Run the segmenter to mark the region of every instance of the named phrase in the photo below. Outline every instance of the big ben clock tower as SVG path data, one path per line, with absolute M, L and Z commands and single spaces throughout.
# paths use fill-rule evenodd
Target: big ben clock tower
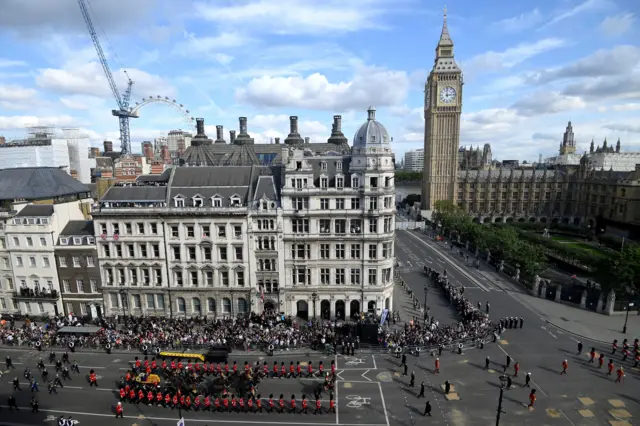
M 449 200 L 454 201 L 458 164 L 457 155 L 459 146 L 463 80 L 462 73 L 454 58 L 454 45 L 448 30 L 446 10 L 445 8 L 442 31 L 436 50 L 434 65 L 425 85 L 424 117 L 425 121 L 424 140 L 424 162 L 422 192 L 422 210 L 426 210 L 426 218 L 430 218 L 433 212 L 435 202 L 441 200 Z

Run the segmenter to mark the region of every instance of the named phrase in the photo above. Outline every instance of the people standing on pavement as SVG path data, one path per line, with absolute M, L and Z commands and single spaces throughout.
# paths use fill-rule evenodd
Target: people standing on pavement
M 594 363 L 596 354 L 595 348 L 593 347 L 592 347 L 589 355 L 590 359 L 589 358 L 589 363 Z
M 439 374 L 440 372 L 440 362 L 439 358 L 436 358 L 435 363 L 434 375 L 435 374 Z
M 582 353 L 583 348 L 583 344 L 582 342 L 578 342 L 577 347 L 578 348 L 577 355 L 581 355 Z
M 520 369 L 519 362 L 515 362 L 514 367 L 514 373 L 513 377 L 518 377 L 519 367 Z
M 565 359 L 562 363 L 562 372 L 561 370 L 560 375 L 566 375 L 567 373 L 568 365 L 568 361 Z
M 528 408 L 531 410 L 533 410 L 536 399 L 536 389 L 532 389 L 529 395 L 529 401 Z
M 488 355 L 485 360 L 485 365 L 484 369 L 487 370 L 489 369 L 490 365 L 490 359 Z
M 408 366 L 405 362 L 403 365 L 404 370 L 403 372 L 403 376 L 407 376 L 408 372 Z

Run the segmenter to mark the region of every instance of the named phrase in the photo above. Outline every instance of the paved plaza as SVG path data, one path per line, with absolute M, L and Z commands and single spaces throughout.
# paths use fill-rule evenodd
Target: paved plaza
M 513 363 L 521 365 L 518 377 L 512 377 L 512 387 L 504 392 L 502 425 L 601 425 L 622 426 L 634 424 L 640 413 L 640 391 L 639 372 L 630 361 L 623 362 L 618 353 L 613 358 L 616 366 L 623 365 L 627 373 L 623 383 L 614 383 L 614 378 L 587 360 L 591 346 L 609 358 L 609 345 L 580 338 L 551 326 L 538 311 L 527 302 L 521 289 L 506 281 L 492 280 L 488 271 L 467 268 L 459 255 L 451 257 L 446 246 L 437 244 L 422 234 L 400 231 L 397 236 L 396 253 L 401 265 L 400 274 L 421 300 L 427 283 L 427 304 L 432 314 L 444 324 L 455 323 L 456 317 L 438 289 L 422 275 L 420 261 L 439 270 L 446 268 L 454 283 L 466 287 L 465 295 L 474 302 L 489 303 L 491 317 L 517 316 L 524 318 L 524 328 L 507 330 L 496 343 L 487 344 L 483 349 L 470 349 L 460 354 L 446 351 L 440 356 L 441 372 L 434 375 L 435 355 L 422 352 L 419 357 L 408 355 L 407 377 L 399 359 L 385 353 L 357 353 L 353 356 L 323 356 L 318 353 L 284 353 L 269 357 L 261 353 L 232 353 L 230 359 L 241 365 L 246 361 L 300 363 L 304 366 L 311 361 L 316 367 L 321 360 L 327 370 L 332 360 L 337 364 L 337 381 L 334 396 L 337 403 L 336 413 L 328 412 L 329 394 L 323 394 L 321 414 L 314 415 L 313 389 L 322 382 L 317 379 L 265 379 L 257 386 L 262 398 L 284 394 L 286 402 L 294 394 L 299 401 L 304 393 L 309 398 L 310 414 L 182 412 L 187 424 L 217 425 L 258 424 L 300 425 L 411 426 L 419 424 L 475 426 L 495 425 L 500 386 L 499 375 L 503 373 L 507 355 L 514 359 L 506 372 L 513 376 Z M 31 414 L 29 404 L 32 395 L 22 375 L 25 366 L 35 372 L 37 359 L 48 354 L 28 349 L 0 348 L 0 357 L 12 356 L 16 369 L 4 372 L 0 394 L 3 416 L 0 424 L 11 426 L 55 423 L 58 415 L 72 416 L 82 425 L 176 425 L 178 411 L 167 408 L 124 403 L 125 419 L 114 420 L 115 406 L 118 400 L 117 383 L 137 353 L 117 353 L 77 352 L 70 357 L 80 364 L 81 374 L 76 376 L 54 395 L 49 395 L 43 383 L 38 394 L 41 413 Z M 404 289 L 397 287 L 394 299 L 403 321 L 418 315 Z M 12 412 L 6 409 L 6 400 L 11 392 L 13 377 L 21 378 L 22 391 L 14 392 L 21 410 Z M 529 389 L 524 386 L 524 374 L 531 372 L 531 387 L 536 389 L 538 398 L 533 410 L 527 409 Z M 89 388 L 87 376 L 90 368 L 98 373 L 99 388 Z M 432 416 L 422 417 L 426 400 L 432 405 Z M 559 375 L 565 358 L 569 363 L 568 375 Z M 452 386 L 449 395 L 444 395 L 444 383 L 448 380 Z M 631 327 L 628 336 L 632 341 L 639 329 Z M 425 384 L 425 397 L 418 399 L 421 383 Z M 583 339 L 583 354 L 577 354 L 577 343 Z M 415 372 L 415 387 L 409 386 L 411 372 Z M 566 307 L 566 317 L 570 318 L 572 308 Z M 489 369 L 485 369 L 485 357 L 490 359 Z

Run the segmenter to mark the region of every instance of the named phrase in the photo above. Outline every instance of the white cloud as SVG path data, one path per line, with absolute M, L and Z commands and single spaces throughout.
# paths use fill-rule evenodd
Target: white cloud
M 24 61 L 7 59 L 0 58 L 0 68 L 19 67 L 25 66 L 28 64 Z
M 80 123 L 77 118 L 67 115 L 60 115 L 56 116 L 0 116 L 0 129 L 7 130 L 21 130 L 27 127 L 36 126 L 67 127 L 76 126 Z
M 235 32 L 226 32 L 213 36 L 198 37 L 194 34 L 185 32 L 184 35 L 185 40 L 177 44 L 173 51 L 174 54 L 185 56 L 198 57 L 200 58 L 205 57 L 215 58 L 221 49 L 222 50 L 243 46 L 253 40 L 243 34 Z
M 248 125 L 252 127 L 256 127 L 269 130 L 275 128 L 284 130 L 289 128 L 290 118 L 287 114 L 258 114 L 248 120 Z M 307 120 L 299 119 L 298 124 L 300 133 L 325 134 L 327 138 L 329 135 L 329 130 L 328 126 L 316 120 Z
M 13 102 L 22 102 L 33 99 L 37 94 L 36 90 L 14 85 L 0 85 L 0 101 Z
M 636 124 L 613 123 L 612 124 L 608 124 L 602 127 L 604 127 L 604 128 L 618 132 L 639 133 L 640 133 L 640 125 Z
M 350 81 L 332 83 L 323 74 L 315 73 L 306 77 L 275 77 L 265 76 L 251 80 L 245 88 L 238 89 L 236 93 L 236 99 L 241 102 L 245 102 L 258 107 L 294 107 L 321 110 L 339 111 L 355 109 L 364 109 L 371 104 L 382 107 L 401 104 L 406 97 L 409 86 L 407 74 L 402 71 L 395 71 L 378 68 L 360 69 Z
M 561 13 L 557 14 L 547 23 L 539 30 L 541 30 L 551 25 L 556 24 L 563 21 L 584 13 L 590 12 L 608 7 L 610 4 L 609 0 L 586 0 L 572 8 L 565 11 Z
M 611 37 L 615 37 L 620 36 L 628 32 L 632 27 L 636 19 L 634 13 L 627 13 L 619 15 L 606 17 L 602 22 L 599 27 L 600 31 L 601 31 L 607 36 Z
M 556 38 L 546 38 L 533 43 L 522 43 L 516 46 L 500 52 L 490 51 L 476 56 L 461 65 L 466 73 L 478 74 L 482 72 L 493 72 L 502 70 L 512 68 L 534 57 L 549 51 L 557 49 L 566 46 L 566 41 Z
M 520 32 L 531 28 L 540 23 L 544 19 L 539 9 L 536 8 L 531 11 L 523 13 L 519 15 L 504 19 L 496 22 L 494 25 L 498 30 L 509 32 Z
M 525 116 L 530 116 L 548 114 L 585 108 L 586 104 L 581 98 L 574 96 L 566 96 L 556 92 L 538 92 L 524 97 L 515 102 L 512 107 L 519 114 Z
M 106 100 L 92 96 L 76 95 L 72 96 L 64 97 L 60 98 L 60 102 L 67 108 L 71 109 L 84 111 L 95 110 L 103 110 Z
M 94 61 L 71 69 L 67 68 L 46 68 L 38 70 L 36 78 L 36 84 L 43 89 L 49 91 L 67 95 L 84 95 L 107 98 L 111 98 L 112 96 L 107 80 L 100 65 Z M 134 82 L 133 91 L 139 98 L 155 95 L 174 97 L 175 89 L 166 81 L 162 78 L 137 69 L 127 69 L 126 71 Z M 126 86 L 126 77 L 123 70 L 113 71 L 113 76 L 122 94 Z
M 627 104 L 622 104 L 610 106 L 608 107 L 606 106 L 602 106 L 598 108 L 599 113 L 600 112 L 604 112 L 613 111 L 617 112 L 636 111 L 640 111 L 640 103 L 625 103 Z
M 278 34 L 320 34 L 324 36 L 329 34 L 355 32 L 363 29 L 382 28 L 381 18 L 390 12 L 390 3 L 384 0 L 363 0 L 353 3 L 336 0 L 326 0 L 319 2 L 312 0 L 252 0 L 248 1 L 220 2 L 209 3 L 199 2 L 195 4 L 195 16 L 204 19 L 215 22 L 221 26 L 232 28 L 241 25 L 244 31 L 259 31 Z M 394 2 L 394 6 L 398 6 L 401 2 Z

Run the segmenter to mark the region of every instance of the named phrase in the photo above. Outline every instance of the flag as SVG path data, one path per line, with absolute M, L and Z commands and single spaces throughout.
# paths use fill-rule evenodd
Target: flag
M 185 426 L 185 422 L 183 418 L 182 418 L 177 422 L 177 426 Z

